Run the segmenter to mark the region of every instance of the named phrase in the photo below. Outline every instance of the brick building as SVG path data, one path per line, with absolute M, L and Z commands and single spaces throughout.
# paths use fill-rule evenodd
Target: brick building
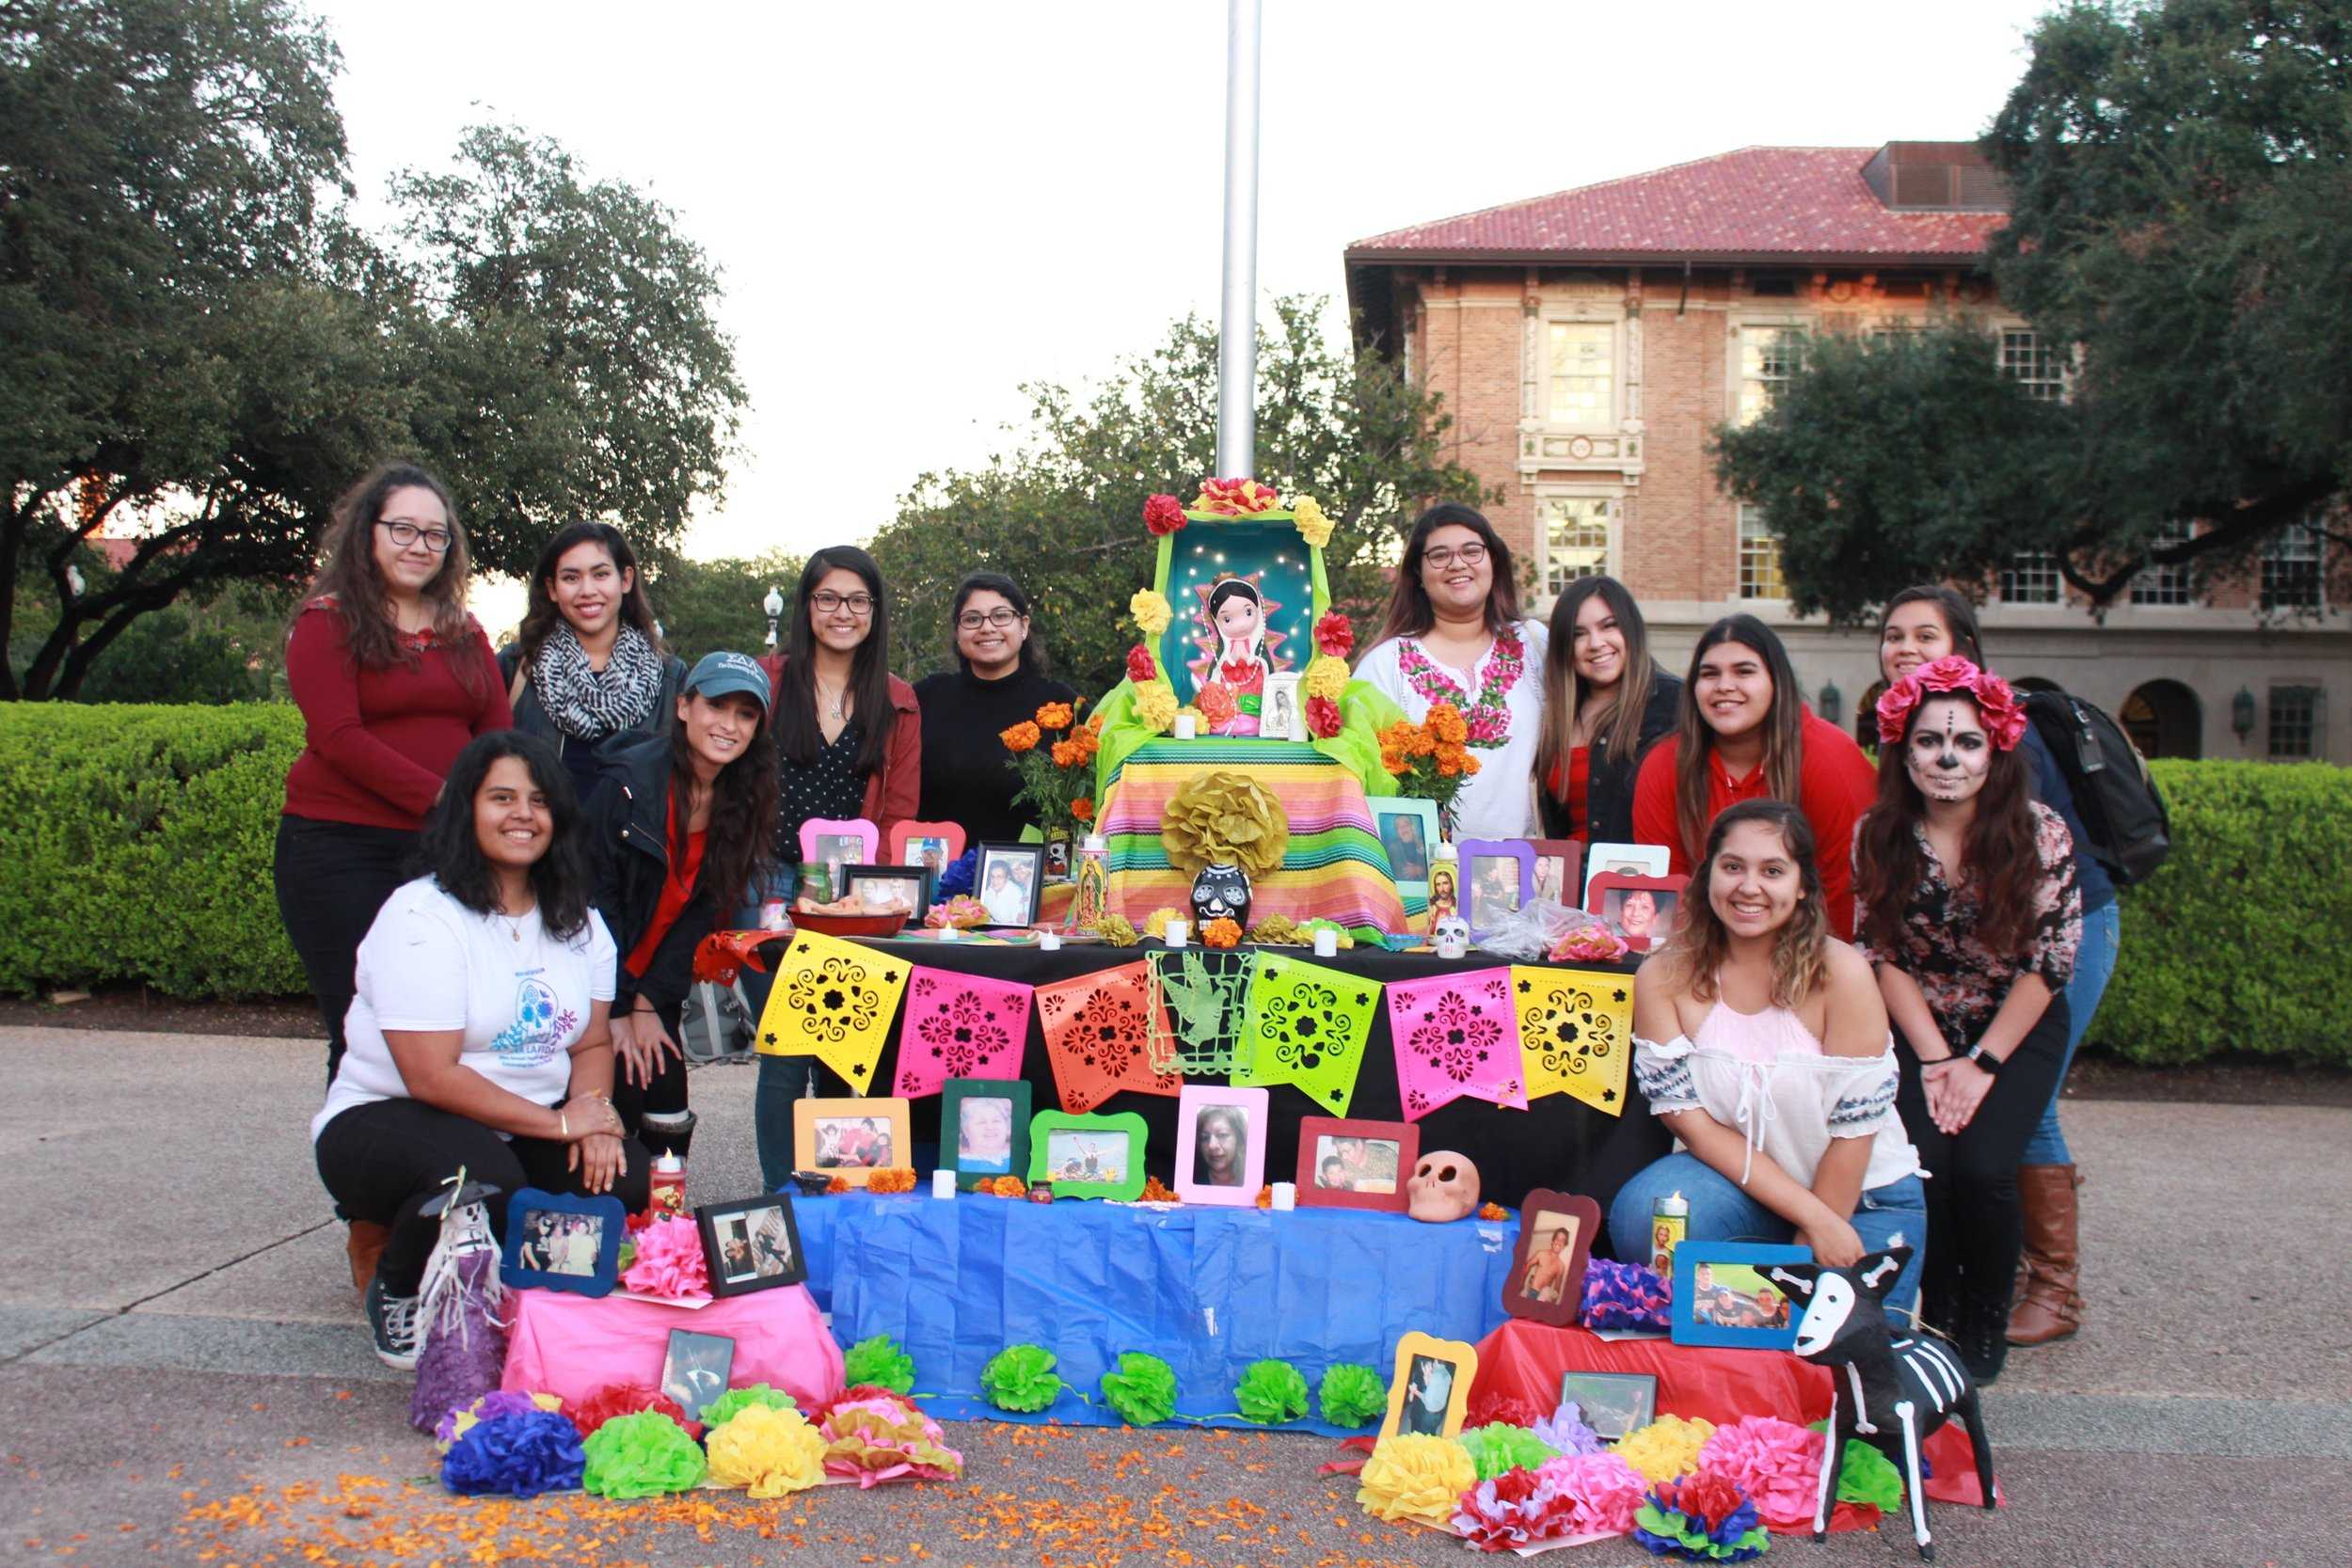
M 1891 143 L 1882 148 L 1757 148 L 1381 234 L 1346 248 L 1348 293 L 1363 335 L 1441 394 L 1454 420 L 1451 453 L 1503 496 L 1488 514 L 1532 571 L 1540 610 L 1574 577 L 1605 570 L 1626 581 L 1642 604 L 1661 660 L 1678 673 L 1699 630 L 1723 614 L 1747 610 L 1781 629 L 1815 706 L 1851 727 L 1876 694 L 1875 652 L 1867 637 L 1793 616 L 1784 597 L 1776 540 L 1716 485 L 1708 446 L 1715 426 L 1756 417 L 1798 366 L 1811 333 L 1900 331 L 1957 312 L 1992 330 L 2002 365 L 2045 396 L 2062 395 L 2064 356 L 2002 306 L 1982 265 L 1987 237 L 2003 224 L 2002 183 L 1971 143 Z M 1988 595 L 1982 618 L 1996 665 L 2023 682 L 2053 681 L 2115 712 L 2151 755 L 2352 759 L 2352 575 L 2317 536 L 2296 528 L 2273 544 L 2257 579 L 2191 595 L 2183 572 L 2150 569 L 2100 625 L 2068 594 L 2048 557 L 2021 557 Z

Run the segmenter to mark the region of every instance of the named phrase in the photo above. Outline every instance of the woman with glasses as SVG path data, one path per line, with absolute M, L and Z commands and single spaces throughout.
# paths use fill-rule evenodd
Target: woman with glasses
M 1423 513 L 1409 534 L 1382 629 L 1355 673 L 1396 702 L 1416 724 L 1441 700 L 1462 713 L 1479 768 L 1455 798 L 1452 829 L 1457 838 L 1511 839 L 1529 836 L 1534 816 L 1531 782 L 1542 736 L 1542 680 L 1549 641 L 1543 623 L 1521 618 L 1511 552 L 1480 512 L 1459 503 L 1443 503 Z
M 955 821 L 964 828 L 967 844 L 1016 840 L 1034 817 L 1013 806 L 1020 780 L 1009 766 L 998 736 L 1048 703 L 1074 703 L 1073 689 L 1047 675 L 1045 652 L 1031 634 L 1031 602 L 1012 578 L 994 572 L 976 572 L 961 579 L 951 606 L 951 653 L 958 667 L 927 676 L 914 687 L 921 707 L 923 740 L 919 818 L 928 821 Z

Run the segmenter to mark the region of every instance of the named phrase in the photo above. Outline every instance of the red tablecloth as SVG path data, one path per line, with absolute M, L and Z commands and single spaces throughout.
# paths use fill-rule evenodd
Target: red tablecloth
M 764 1381 L 792 1395 L 804 1411 L 820 1409 L 844 1392 L 843 1357 L 804 1286 L 796 1285 L 712 1302 L 696 1310 L 616 1296 L 592 1299 L 567 1292 L 525 1288 L 509 1293 L 513 1323 L 501 1386 L 510 1391 L 550 1392 L 576 1402 L 611 1385 L 631 1383 L 659 1388 L 669 1332 L 675 1328 L 732 1338 L 736 1347 L 728 1382 L 735 1387 Z

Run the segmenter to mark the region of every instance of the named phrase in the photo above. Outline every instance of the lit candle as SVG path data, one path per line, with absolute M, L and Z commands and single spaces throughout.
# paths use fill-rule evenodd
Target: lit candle
M 1060 938 L 1056 932 L 1047 931 L 1041 934 L 1039 945 L 1041 952 L 1058 952 L 1062 945 Z

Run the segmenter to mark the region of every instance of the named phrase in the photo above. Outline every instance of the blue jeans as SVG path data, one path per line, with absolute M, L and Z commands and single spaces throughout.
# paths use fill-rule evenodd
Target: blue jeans
M 2120 904 L 2112 902 L 2085 916 L 2074 975 L 2063 992 L 2070 1013 L 2070 1029 L 2058 1082 L 2042 1119 L 2028 1139 L 2020 1160 L 2020 1164 L 2070 1164 L 2073 1159 L 2060 1127 L 2058 1109 L 2065 1075 L 2112 975 L 2120 945 Z
M 789 1186 L 793 1162 L 793 1103 L 812 1091 L 814 1057 L 759 1055 L 754 1105 L 755 1144 L 764 1190 L 773 1192 Z M 739 976 L 755 1025 L 764 1009 L 773 983 L 773 974 L 758 972 L 745 966 Z M 784 865 L 772 872 L 759 894 L 762 898 L 781 898 L 789 903 L 799 885 L 799 866 Z M 739 929 L 758 925 L 758 899 L 737 915 Z
M 1607 1217 L 1613 1247 L 1621 1261 L 1648 1258 L 1652 1207 L 1656 1200 L 1677 1192 L 1689 1202 L 1689 1241 L 1788 1243 L 1795 1227 L 1749 1196 L 1736 1183 L 1688 1151 L 1677 1151 L 1652 1163 L 1624 1184 Z M 1914 1250 L 1885 1301 L 1888 1317 L 1899 1325 L 1915 1319 L 1924 1262 L 1928 1226 L 1924 1185 L 1915 1174 L 1864 1192 L 1850 1220 L 1867 1251 L 1880 1251 L 1900 1240 Z

